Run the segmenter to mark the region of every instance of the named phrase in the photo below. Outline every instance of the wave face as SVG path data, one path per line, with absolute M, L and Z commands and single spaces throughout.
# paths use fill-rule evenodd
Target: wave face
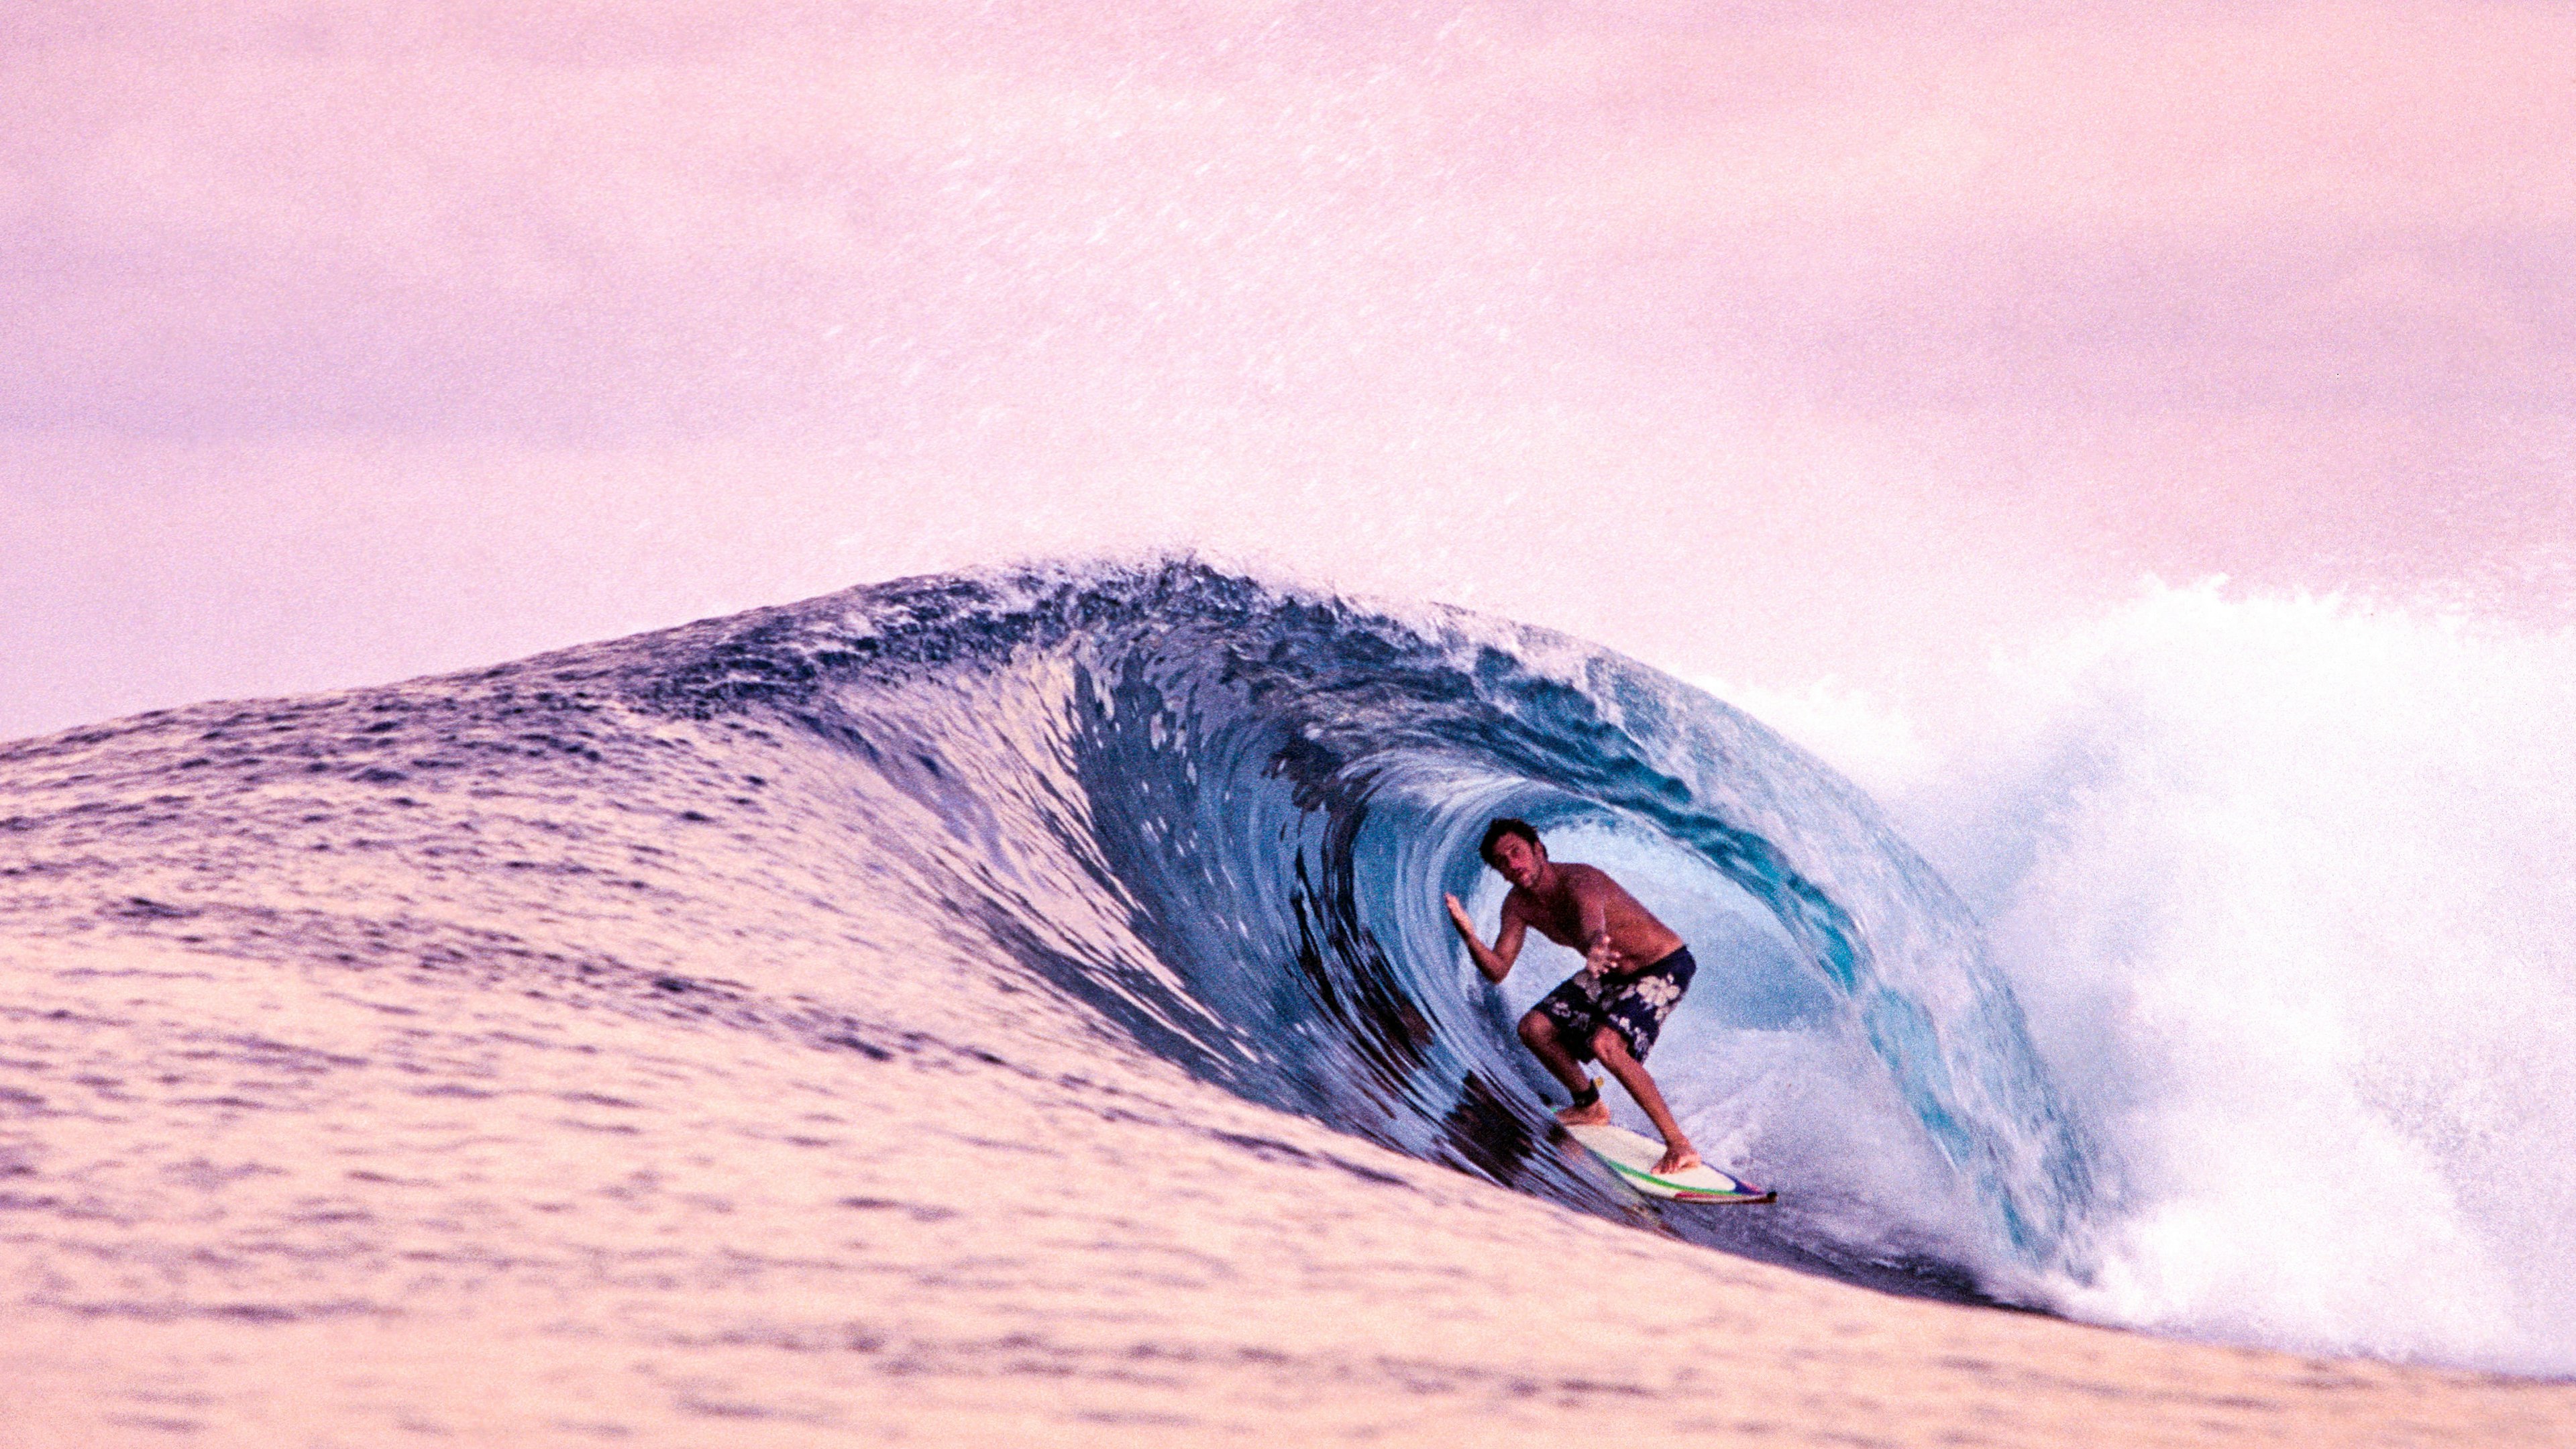
M 1577 641 L 1456 611 L 1394 614 L 1183 564 L 909 580 L 616 645 L 625 686 L 647 708 L 702 719 L 756 715 L 800 741 L 817 773 L 856 775 L 919 806 L 907 817 L 878 810 L 868 848 L 964 931 L 1002 944 L 1014 968 L 1085 1005 L 1142 1048 L 1251 1100 L 1592 1213 L 1658 1218 L 1667 1232 L 1864 1281 L 1947 1296 L 2022 1295 L 2037 1276 L 2085 1273 L 2084 1228 L 2108 1174 L 2054 1097 L 2011 991 L 1985 961 L 1969 914 L 1850 784 L 1740 712 L 1652 670 Z M 1499 813 L 1532 819 L 1560 857 L 1604 864 L 1692 943 L 1703 969 L 1651 1062 L 1686 1127 L 1712 1158 L 1783 1193 L 1777 1209 L 1655 1213 L 1546 1139 L 1552 1084 L 1514 1038 L 1513 1019 L 1578 962 L 1536 938 L 1501 991 L 1476 975 L 1446 923 L 1441 894 L 1458 892 L 1492 930 L 1504 888 L 1473 854 L 1483 826 Z

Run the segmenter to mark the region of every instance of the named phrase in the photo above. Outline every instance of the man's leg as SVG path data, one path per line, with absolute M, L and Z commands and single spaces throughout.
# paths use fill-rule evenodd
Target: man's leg
M 1701 1158 L 1683 1134 L 1650 1075 L 1631 1054 L 1623 1036 L 1614 1028 L 1606 1025 L 1595 1031 L 1591 1043 L 1595 1056 L 1641 1106 L 1665 1142 L 1667 1150 L 1654 1169 L 1658 1174 L 1675 1172 L 1700 1164 Z
M 1591 1087 L 1591 1078 L 1564 1044 L 1554 1021 L 1541 1010 L 1532 1009 L 1519 1022 L 1519 1037 L 1569 1092 L 1579 1097 Z M 1596 1098 L 1588 1107 L 1569 1107 L 1556 1113 L 1559 1120 L 1571 1125 L 1608 1123 L 1609 1119 L 1607 1105 Z

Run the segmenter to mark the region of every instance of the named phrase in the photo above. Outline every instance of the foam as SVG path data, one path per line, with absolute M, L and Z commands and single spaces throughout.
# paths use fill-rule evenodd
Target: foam
M 2055 1307 L 2097 1321 L 2280 1346 L 2543 1372 L 2576 1372 L 2576 1278 L 2562 1252 L 2576 1200 L 2576 634 L 2329 598 L 2244 596 L 2215 584 L 2159 587 L 2045 647 L 2002 661 L 1953 699 L 1892 705 L 1833 688 L 1746 701 L 1838 766 L 1886 801 L 1903 831 L 1982 916 L 2061 1088 L 2114 1156 L 2121 1188 L 2097 1215 L 2097 1270 L 2047 1289 Z

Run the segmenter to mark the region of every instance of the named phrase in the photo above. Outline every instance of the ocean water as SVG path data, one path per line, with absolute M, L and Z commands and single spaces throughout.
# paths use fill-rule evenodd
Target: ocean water
M 401 976 L 696 1032 L 739 1030 L 744 1050 L 842 1053 L 855 1067 L 932 1054 L 1112 1096 L 1145 1080 L 1136 1062 L 1563 1207 L 1894 1292 L 2016 1304 L 2185 1335 L 2556 1373 L 2576 1364 L 2567 1277 L 2550 1250 L 2570 1216 L 2565 856 L 2567 645 L 2319 604 L 2248 605 L 2189 591 L 2160 596 L 2000 681 L 1986 711 L 1926 724 L 1835 699 L 1775 700 L 1776 715 L 1887 801 L 1712 694 L 1580 641 L 1448 609 L 1357 601 L 1183 561 L 911 579 L 443 678 L 292 700 L 192 706 L 0 748 L 0 937 L 64 945 L 143 939 L 321 979 Z M 1554 1089 L 1512 1039 L 1511 1020 L 1575 962 L 1538 943 L 1499 990 L 1481 982 L 1448 932 L 1439 897 L 1457 891 L 1490 926 L 1502 892 L 1472 844 L 1494 814 L 1537 822 L 1560 857 L 1605 865 L 1692 942 L 1703 970 L 1651 1063 L 1703 1152 L 1782 1196 L 1772 1209 L 1654 1209 L 1546 1140 Z M 97 1202 L 33 1192 L 61 1175 L 40 1122 L 10 1148 L 24 1213 L 98 1213 Z M 1240 1132 L 1218 1146 L 1251 1162 L 1315 1154 Z M 64 1087 L 27 1067 L 12 1102 L 60 1103 Z M 56 1052 L 79 1031 L 51 1017 L 28 1025 Z

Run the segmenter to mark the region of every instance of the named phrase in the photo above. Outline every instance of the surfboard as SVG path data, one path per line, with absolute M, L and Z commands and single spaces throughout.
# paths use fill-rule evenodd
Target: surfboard
M 1776 1202 L 1776 1192 L 1749 1184 L 1705 1164 L 1662 1177 L 1651 1170 L 1665 1151 L 1663 1143 L 1620 1127 L 1604 1125 L 1569 1125 L 1563 1129 L 1575 1141 L 1611 1167 L 1625 1184 L 1648 1196 L 1681 1202 L 1732 1204 L 1764 1204 Z

